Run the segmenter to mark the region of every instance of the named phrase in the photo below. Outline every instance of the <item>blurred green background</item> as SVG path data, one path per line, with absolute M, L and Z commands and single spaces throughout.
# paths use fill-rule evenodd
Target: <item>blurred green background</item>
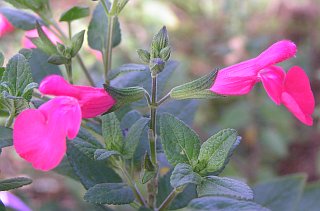
M 284 39 L 289 39 L 295 42 L 298 47 L 297 57 L 281 64 L 286 70 L 293 65 L 299 65 L 306 71 L 309 76 L 317 104 L 320 91 L 320 0 L 248 0 L 244 1 L 230 0 L 131 0 L 119 17 L 122 31 L 122 41 L 119 47 L 114 49 L 113 68 L 125 63 L 140 63 L 135 50 L 139 48 L 147 48 L 153 36 L 163 25 L 167 26 L 173 51 L 172 58 L 182 63 L 173 75 L 167 88 L 186 82 L 203 75 L 213 69 L 219 67 L 224 67 L 254 57 L 274 42 Z M 319 180 L 320 170 L 320 134 L 318 120 L 320 113 L 320 106 L 314 113 L 314 126 L 308 127 L 299 122 L 282 106 L 277 106 L 269 99 L 261 85 L 256 85 L 255 89 L 249 95 L 238 97 L 231 97 L 208 101 L 202 101 L 196 112 L 193 128 L 197 131 L 204 140 L 220 129 L 228 127 L 237 129 L 243 138 L 242 142 L 223 174 L 233 177 L 242 178 L 250 184 L 277 176 L 298 172 L 306 172 L 309 181 Z M 28 175 L 34 179 L 34 184 L 13 193 L 22 197 L 33 210 L 86 210 L 90 208 L 81 200 L 84 192 L 80 184 L 52 172 L 45 173 L 33 170 L 31 166 L 17 156 L 12 148 L 7 148 L 0 156 L 0 177 L 5 178 L 20 175 Z M 21 42 L 24 32 L 20 30 L 15 31 L 0 38 L 0 50 L 9 58 L 21 48 Z M 65 10 L 75 5 L 89 6 L 92 12 L 97 2 L 82 0 L 51 0 L 53 10 L 57 20 Z M 81 53 L 93 76 L 98 80 L 102 74 L 102 64 L 89 49 L 86 44 Z M 73 33 L 87 29 L 90 17 L 73 23 Z M 87 83 L 80 70 L 75 73 L 79 84 Z M 1 1 L 0 6 L 9 6 Z M 60 27 L 66 28 L 63 22 Z

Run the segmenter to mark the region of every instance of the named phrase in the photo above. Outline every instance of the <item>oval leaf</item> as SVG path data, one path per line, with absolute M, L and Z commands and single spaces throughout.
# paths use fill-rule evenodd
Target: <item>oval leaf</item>
M 22 177 L 18 177 L 16 178 L 12 178 L 8 179 L 0 180 L 0 191 L 5 191 L 18 188 L 32 183 L 32 180 L 28 178 Z
M 71 22 L 71 21 L 83 18 L 89 16 L 89 8 L 87 7 L 83 7 L 75 6 L 70 9 L 62 14 L 59 21 L 61 22 L 62 21 Z
M 170 183 L 172 187 L 177 188 L 191 183 L 195 184 L 199 184 L 201 180 L 201 176 L 194 172 L 193 171 L 191 166 L 187 164 L 181 163 L 180 163 L 175 166 L 175 167 L 170 178 Z
M 122 152 L 123 148 L 123 137 L 122 132 L 120 127 L 120 123 L 115 113 L 108 113 L 110 114 L 106 114 L 101 117 L 102 123 L 102 133 L 106 147 L 107 150 L 114 150 L 120 152 Z

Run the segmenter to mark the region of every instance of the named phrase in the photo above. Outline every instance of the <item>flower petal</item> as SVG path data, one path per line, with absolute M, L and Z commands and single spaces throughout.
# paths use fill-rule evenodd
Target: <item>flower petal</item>
M 285 41 L 280 41 L 274 44 L 264 51 L 258 56 L 255 58 L 239 63 L 223 69 L 219 71 L 214 83 L 210 90 L 218 94 L 227 95 L 240 95 L 247 94 L 252 88 L 258 79 L 258 73 L 263 69 L 269 66 L 273 65 L 277 63 L 285 60 L 295 55 L 296 51 L 296 47 L 294 43 L 290 41 L 284 40 Z
M 106 112 L 114 105 L 116 101 L 102 88 L 98 88 L 86 86 L 78 86 L 69 84 L 63 77 L 55 75 L 51 75 L 53 76 L 49 76 L 42 81 L 39 88 L 40 92 L 44 94 L 59 96 L 70 96 L 76 98 L 79 102 L 82 112 L 82 118 L 91 118 Z
M 312 125 L 313 123 L 312 114 L 314 111 L 315 104 L 315 100 L 311 89 L 310 84 L 308 77 L 304 71 L 304 70 L 297 66 L 290 68 L 287 74 L 285 79 L 283 92 L 281 98 L 282 102 L 288 109 L 295 116 L 302 122 L 307 125 Z
M 271 67 L 266 68 L 259 72 L 258 76 L 262 83 L 268 95 L 277 105 L 281 105 L 281 96 L 285 78 L 285 71 L 280 67 L 275 66 L 271 66 Z
M 70 138 L 74 138 L 79 130 L 81 122 L 81 113 L 79 105 L 76 99 L 68 97 L 58 97 L 52 100 L 51 100 L 40 106 L 38 110 L 34 109 L 28 109 L 21 112 L 15 121 L 13 134 L 14 146 L 18 154 L 27 161 L 32 163 L 33 167 L 40 170 L 47 171 L 52 169 L 58 165 L 62 159 L 66 151 L 66 135 Z

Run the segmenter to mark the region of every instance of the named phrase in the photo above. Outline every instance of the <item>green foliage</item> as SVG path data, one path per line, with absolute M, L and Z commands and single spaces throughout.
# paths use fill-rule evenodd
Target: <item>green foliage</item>
M 53 55 L 58 53 L 56 47 L 51 41 L 45 33 L 42 28 L 40 24 L 37 21 L 36 26 L 39 37 L 34 38 L 30 38 L 34 45 L 38 46 L 36 47 L 38 48 L 44 52 L 49 55 Z
M 191 183 L 195 184 L 199 184 L 201 181 L 201 176 L 194 172 L 193 171 L 191 166 L 187 164 L 183 163 L 180 163 L 175 166 L 175 167 L 170 178 L 170 183 L 172 187 L 177 188 Z
M 76 174 L 79 178 L 81 182 L 87 189 L 97 184 L 102 183 L 108 183 L 121 182 L 120 178 L 110 167 L 108 162 L 95 160 L 94 157 L 95 152 L 97 149 L 101 149 L 104 147 L 87 132 L 82 129 L 78 135 L 76 139 L 67 142 L 67 153 L 68 159 Z
M 150 50 L 151 50 L 150 55 L 151 55 L 151 59 L 158 58 L 160 58 L 160 53 L 162 49 L 166 48 L 169 44 L 169 38 L 167 30 L 165 26 L 163 27 L 162 27 L 160 31 L 156 34 L 155 35 L 152 40 Z
M 47 61 L 48 63 L 56 65 L 68 64 L 70 60 L 67 58 L 63 56 L 59 55 L 53 55 L 49 57 Z
M 182 99 L 211 99 L 221 97 L 221 96 L 216 94 L 209 90 L 214 82 L 215 78 L 217 74 L 217 70 L 213 71 L 206 75 L 200 78 L 193 81 L 176 87 L 171 90 L 170 95 L 173 99 L 181 100 Z
M 269 209 L 262 207 L 262 206 L 251 201 L 247 201 L 230 198 L 226 197 L 214 196 L 208 196 L 206 197 L 202 197 L 194 199 L 190 202 L 188 206 L 188 210 L 197 211 L 197 210 L 206 211 L 211 211 L 215 210 L 224 211 L 270 211 Z
M 75 57 L 81 48 L 83 44 L 84 38 L 85 30 L 83 30 L 73 36 L 71 39 L 71 57 Z
M 122 132 L 120 127 L 120 123 L 115 113 L 108 113 L 110 114 L 106 114 L 101 117 L 102 123 L 102 133 L 106 147 L 107 150 L 114 150 L 120 152 L 124 151 L 123 150 L 123 137 Z
M 5 191 L 15 189 L 23 186 L 28 185 L 32 183 L 32 180 L 28 178 L 22 177 L 18 177 L 16 178 L 4 179 L 0 180 L 0 191 Z
M 216 174 L 222 170 L 225 166 L 227 161 L 235 147 L 234 147 L 240 139 L 237 133 L 234 129 L 224 129 L 219 132 L 211 137 L 205 142 L 201 146 L 198 162 L 196 167 L 196 171 L 200 173 L 201 175 L 205 175 L 209 173 Z
M 179 163 L 186 163 L 192 166 L 196 165 L 200 149 L 200 140 L 197 134 L 190 128 L 181 121 L 177 119 L 173 116 L 169 114 L 163 114 L 160 118 L 160 130 L 161 142 L 163 146 L 164 151 L 170 164 L 175 166 Z
M 142 49 L 138 49 L 137 52 L 140 59 L 140 60 L 146 64 L 149 64 L 150 60 L 150 53 L 146 50 Z
M 0 135 L 1 133 L 0 140 L 0 149 L 5 147 L 12 146 L 13 142 L 13 140 L 12 129 L 0 126 Z
M 128 132 L 128 133 L 124 141 L 124 143 L 123 154 L 126 159 L 130 159 L 132 158 L 144 132 L 146 132 L 148 125 L 148 124 L 150 120 L 147 118 L 142 118 L 132 125 L 132 126 Z
M 1 68 L 4 64 L 4 59 L 5 59 L 3 54 L 4 53 L 0 52 L 0 66 Z M 0 77 L 1 77 L 1 76 L 0 75 Z
M 93 13 L 93 15 L 89 25 L 88 32 L 88 43 L 91 48 L 103 52 L 107 42 L 108 26 L 108 19 L 106 14 L 101 3 L 99 3 L 95 9 Z M 120 25 L 117 17 L 114 18 L 114 23 L 112 41 L 112 47 L 115 47 L 120 44 L 121 40 L 121 34 Z
M 49 9 L 48 3 L 49 5 L 48 0 L 4 0 L 6 1 L 14 6 L 14 7 L 19 8 L 26 9 L 30 9 L 34 11 L 41 12 L 43 12 L 47 10 L 48 7 Z
M 204 178 L 203 178 L 200 184 L 198 184 L 197 188 L 197 192 L 199 197 L 208 196 L 226 196 L 234 198 L 249 200 L 253 200 L 253 192 L 248 185 L 242 182 L 237 180 L 224 177 L 209 176 Z
M 110 157 L 114 155 L 122 155 L 117 151 L 110 151 L 103 149 L 97 149 L 96 151 L 95 149 L 94 158 L 96 160 L 106 160 Z
M 318 211 L 320 206 L 320 200 L 319 202 L 320 192 L 320 183 L 318 182 L 315 183 L 307 184 L 304 190 L 300 200 L 298 209 L 295 210 L 300 211 L 306 211 L 304 210 L 313 211 Z
M 33 29 L 36 28 L 36 22 L 41 22 L 41 20 L 35 16 L 31 14 L 24 11 L 19 10 L 11 8 L 7 8 L 4 7 L 0 8 L 0 13 L 4 15 L 15 28 L 17 28 L 28 31 Z
M 254 201 L 272 210 L 273 211 L 294 210 L 299 204 L 305 181 L 305 175 L 290 175 L 288 176 L 274 179 L 268 182 L 264 182 L 255 186 L 253 189 L 254 193 Z
M 84 7 L 74 6 L 62 14 L 59 21 L 62 22 L 62 21 L 69 22 L 79 19 L 89 16 L 90 12 L 88 7 Z
M 62 75 L 61 71 L 58 66 L 48 63 L 49 56 L 40 50 L 38 49 L 32 49 L 32 55 L 29 61 L 31 68 L 32 76 L 35 82 L 40 83 L 46 76 L 54 74 L 57 75 Z
M 92 203 L 103 204 L 112 204 L 117 205 L 124 204 L 128 204 L 134 201 L 135 198 L 133 193 L 131 189 L 126 184 L 122 183 L 101 183 L 103 184 L 98 184 L 90 188 L 89 188 L 84 197 L 85 200 Z

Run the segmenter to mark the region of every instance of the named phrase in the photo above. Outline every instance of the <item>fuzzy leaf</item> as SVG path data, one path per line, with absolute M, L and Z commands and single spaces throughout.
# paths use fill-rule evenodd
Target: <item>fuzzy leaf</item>
M 91 48 L 102 52 L 105 47 L 107 42 L 108 26 L 108 19 L 101 3 L 99 3 L 95 9 L 88 29 L 88 43 Z M 112 41 L 112 47 L 115 47 L 120 44 L 121 40 L 121 36 L 120 25 L 117 17 L 114 18 L 114 23 Z
M 73 36 L 71 40 L 72 45 L 71 52 L 71 56 L 74 57 L 75 57 L 77 53 L 78 53 L 81 48 L 83 44 L 84 38 L 85 30 L 83 30 Z
M 32 183 L 32 180 L 28 178 L 22 177 L 16 177 L 18 178 L 13 178 L 0 180 L 0 191 L 5 191 L 15 189 L 23 186 L 28 185 Z
M 194 199 L 190 202 L 187 208 L 191 211 L 272 211 L 268 209 L 263 207 L 262 206 L 251 201 L 244 201 L 231 198 L 215 196 L 206 196 L 208 197 L 203 197 Z
M 197 165 L 196 168 L 196 172 L 198 172 L 202 175 L 206 175 L 207 173 L 211 173 L 218 172 L 224 167 L 229 156 L 230 152 L 233 152 L 234 146 L 240 138 L 238 135 L 236 130 L 232 129 L 224 129 L 219 132 L 211 137 L 205 142 L 203 143 L 201 147 Z
M 246 184 L 240 181 L 224 177 L 208 176 L 209 177 L 205 177 L 197 187 L 197 192 L 199 197 L 206 196 L 227 196 L 235 198 L 250 200 L 253 200 L 253 193 L 250 187 Z
M 28 31 L 36 28 L 36 22 L 40 22 L 41 20 L 35 16 L 31 14 L 24 11 L 19 10 L 11 8 L 2 7 L 1 9 L 0 7 L 0 13 L 4 15 L 15 28 L 17 28 Z
M 94 154 L 94 159 L 97 160 L 106 160 L 111 156 L 116 155 L 120 155 L 120 153 L 116 151 L 110 151 L 103 149 L 97 149 Z
M 34 45 L 38 46 L 36 47 L 38 48 L 47 54 L 50 55 L 58 54 L 56 47 L 48 37 L 41 27 L 41 26 L 37 21 L 36 26 L 39 37 L 35 38 L 30 38 Z
M 112 205 L 128 204 L 134 201 L 135 198 L 133 193 L 129 186 L 125 184 L 121 183 L 101 183 L 103 184 L 98 184 L 94 186 L 89 189 L 88 190 L 84 196 L 85 200 L 91 203 L 102 204 L 114 204 Z
M 59 21 L 61 22 L 62 21 L 71 22 L 71 21 L 83 18 L 89 16 L 89 8 L 87 7 L 83 7 L 75 6 L 73 7 L 62 14 Z
M 268 182 L 264 182 L 257 185 L 253 188 L 255 199 L 254 197 L 254 201 L 274 211 L 294 210 L 299 205 L 299 201 L 301 197 L 306 178 L 304 175 L 295 175 L 291 175 L 278 178 L 271 180 Z
M 149 120 L 148 118 L 141 118 L 130 128 L 126 137 L 124 141 L 123 155 L 124 155 L 126 159 L 130 159 L 132 158 L 137 147 L 141 139 L 141 138 L 146 131 L 148 126 Z
M 110 114 L 106 114 L 101 117 L 102 123 L 102 134 L 106 145 L 106 149 L 111 151 L 112 150 L 119 151 L 117 152 L 122 152 L 123 148 L 123 137 L 122 132 L 120 127 L 120 123 L 115 113 L 108 113 Z
M 163 146 L 164 151 L 170 163 L 175 166 L 179 163 L 185 163 L 193 166 L 196 164 L 200 149 L 200 140 L 197 134 L 190 128 L 181 121 L 177 119 L 173 116 L 169 114 L 163 114 L 160 118 L 160 130 L 161 142 Z
M 199 184 L 201 181 L 201 176 L 194 172 L 193 171 L 191 166 L 187 164 L 183 163 L 180 163 L 175 166 L 175 167 L 170 178 L 170 183 L 172 187 L 177 188 L 191 183 L 195 184 Z

